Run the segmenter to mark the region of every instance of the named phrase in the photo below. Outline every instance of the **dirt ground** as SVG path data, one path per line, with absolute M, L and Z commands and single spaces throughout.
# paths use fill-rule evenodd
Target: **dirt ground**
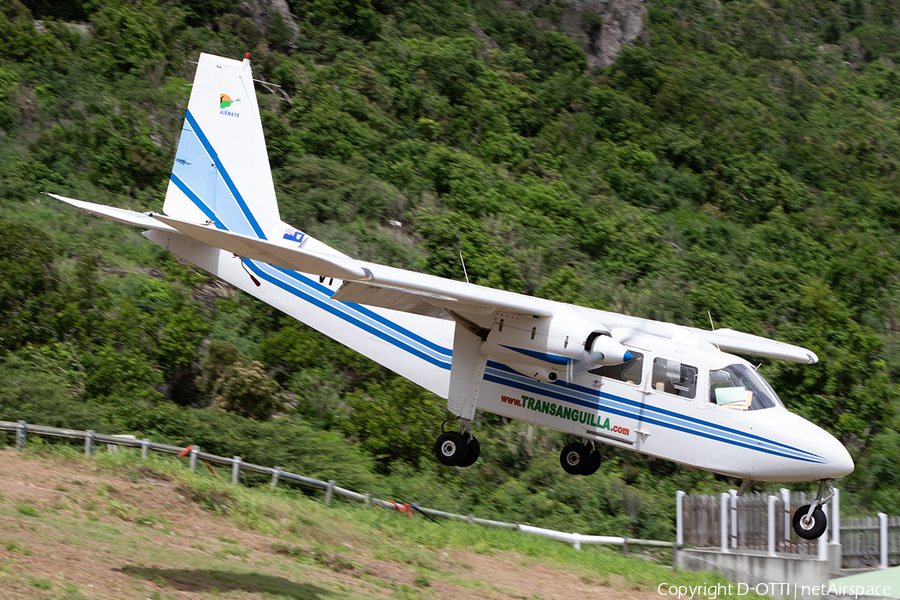
M 39 598 L 82 599 L 281 598 L 318 600 L 363 598 L 539 599 L 569 600 L 578 598 L 647 600 L 660 597 L 655 590 L 633 588 L 616 576 L 593 577 L 576 569 L 556 569 L 530 558 L 509 553 L 490 556 L 462 550 L 429 551 L 435 571 L 426 575 L 410 561 L 390 560 L 369 548 L 352 548 L 356 539 L 347 538 L 346 552 L 319 555 L 317 560 L 298 560 L 289 550 L 298 547 L 272 536 L 237 527 L 230 519 L 205 509 L 183 495 L 176 484 L 148 471 L 127 478 L 80 461 L 58 457 L 39 457 L 0 449 L 0 599 Z

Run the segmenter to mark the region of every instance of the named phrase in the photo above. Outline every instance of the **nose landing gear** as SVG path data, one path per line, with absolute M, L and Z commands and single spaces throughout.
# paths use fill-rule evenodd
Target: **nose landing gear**
M 827 518 L 821 507 L 834 496 L 834 490 L 830 479 L 825 480 L 821 480 L 816 500 L 812 504 L 801 506 L 794 514 L 792 521 L 793 528 L 799 537 L 809 540 L 813 540 L 819 538 L 825 531 L 827 527 Z M 828 492 L 827 497 L 823 497 L 827 486 Z
M 475 463 L 480 455 L 480 444 L 472 433 L 470 424 L 467 419 L 462 419 L 459 432 L 450 431 L 442 433 L 436 440 L 434 448 L 435 456 L 440 463 L 447 466 L 469 467 Z

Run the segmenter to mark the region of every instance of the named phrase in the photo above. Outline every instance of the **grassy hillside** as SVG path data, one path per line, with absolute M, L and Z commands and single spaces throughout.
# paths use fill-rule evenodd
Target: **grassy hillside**
M 448 522 L 435 523 L 387 511 L 340 503 L 324 505 L 320 496 L 237 487 L 214 480 L 209 474 L 193 475 L 172 459 L 156 457 L 142 461 L 130 450 L 86 460 L 73 452 L 0 452 L 0 581 L 5 599 L 176 598 L 285 598 L 303 600 L 390 598 L 399 600 L 461 598 L 501 600 L 526 598 L 567 600 L 585 594 L 603 600 L 626 597 L 636 600 L 658 598 L 658 585 L 693 586 L 728 583 L 716 575 L 674 572 L 651 554 L 628 557 L 611 550 L 592 548 L 577 551 L 565 544 L 518 533 Z
M 887 2 L 734 2 L 713 6 L 677 0 L 647 2 L 643 34 L 608 66 L 592 66 L 576 32 L 602 29 L 603 15 L 585 13 L 573 31 L 566 3 L 291 1 L 289 17 L 252 14 L 233 1 L 67 3 L 6 1 L 0 31 L 0 418 L 132 433 L 323 476 L 338 470 L 341 480 L 452 510 L 583 531 L 657 538 L 672 536 L 674 492 L 723 489 L 733 483 L 605 448 L 602 472 L 589 479 L 564 477 L 556 461 L 562 437 L 488 415 L 478 416 L 484 459 L 466 472 L 436 468 L 429 449 L 446 413 L 442 401 L 201 273 L 185 268 L 130 228 L 79 215 L 38 194 L 43 190 L 139 210 L 160 210 L 198 51 L 253 57 L 255 74 L 267 82 L 258 91 L 283 219 L 355 256 L 462 280 L 461 251 L 473 282 L 682 324 L 728 326 L 810 347 L 822 358 L 814 367 L 765 362 L 761 368 L 790 408 L 826 428 L 851 448 L 858 470 L 840 483 L 849 510 L 900 514 L 898 397 L 894 379 L 900 371 L 900 344 L 897 337 L 900 192 L 898 187 L 900 8 Z

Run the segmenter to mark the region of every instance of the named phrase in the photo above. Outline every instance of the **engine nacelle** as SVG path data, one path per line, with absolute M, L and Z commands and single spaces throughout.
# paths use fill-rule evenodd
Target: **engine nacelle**
M 572 307 L 548 318 L 536 320 L 528 317 L 506 316 L 497 319 L 481 349 L 482 354 L 498 359 L 530 377 L 546 381 L 553 381 L 569 372 L 588 370 L 601 366 L 621 364 L 632 359 L 631 353 L 611 336 L 605 326 Z
M 587 356 L 586 362 L 590 365 L 588 369 L 604 365 L 616 365 L 631 361 L 633 356 L 622 344 L 612 338 L 609 331 L 594 331 L 588 336 L 585 342 L 585 349 Z

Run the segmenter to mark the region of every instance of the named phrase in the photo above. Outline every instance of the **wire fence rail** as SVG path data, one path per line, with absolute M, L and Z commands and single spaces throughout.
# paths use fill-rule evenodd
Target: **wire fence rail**
M 330 504 L 335 495 L 354 501 L 407 513 L 411 519 L 415 511 L 432 518 L 442 518 L 466 521 L 471 524 L 514 530 L 572 544 L 575 549 L 580 549 L 582 544 L 603 544 L 620 546 L 624 552 L 628 552 L 629 546 L 676 548 L 675 542 L 636 539 L 617 536 L 601 536 L 562 532 L 516 523 L 509 523 L 446 512 L 420 506 L 414 503 L 410 504 L 375 498 L 370 494 L 363 494 L 337 486 L 334 480 L 323 481 L 285 471 L 278 467 L 267 467 L 244 462 L 240 456 L 229 458 L 203 452 L 195 445 L 184 447 L 168 445 L 128 435 L 112 435 L 97 433 L 93 430 L 83 431 L 29 424 L 24 421 L 0 421 L 0 431 L 15 432 L 17 450 L 24 450 L 28 434 L 84 440 L 85 456 L 91 456 L 97 444 L 107 444 L 110 450 L 123 446 L 141 449 L 141 458 L 146 458 L 152 451 L 188 457 L 190 470 L 195 472 L 199 462 L 232 467 L 231 482 L 236 485 L 240 483 L 240 472 L 246 471 L 270 476 L 273 489 L 282 481 L 291 481 L 306 487 L 325 491 L 325 502 Z

